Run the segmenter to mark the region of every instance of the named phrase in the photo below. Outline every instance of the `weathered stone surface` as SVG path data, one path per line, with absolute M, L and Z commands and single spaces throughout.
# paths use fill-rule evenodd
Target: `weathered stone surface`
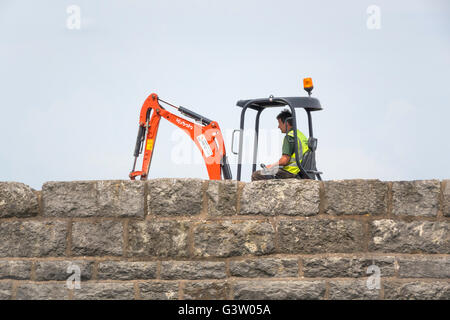
M 64 255 L 66 248 L 67 223 L 58 221 L 49 222 L 45 221 L 2 221 L 0 224 L 0 257 L 30 257 L 53 256 L 60 256 Z
M 31 265 L 32 265 L 31 261 L 16 261 L 0 261 L 0 279 L 10 279 L 21 280 L 30 279 L 31 271 Z
M 280 221 L 278 226 L 280 251 L 283 253 L 340 253 L 359 252 L 364 251 L 364 234 L 362 222 L 353 220 L 321 220 L 310 220 L 296 221 L 284 220 Z
M 393 182 L 392 188 L 393 200 L 393 205 L 392 214 L 400 216 L 436 216 L 439 209 L 440 185 L 440 180 L 417 180 L 415 181 L 401 181 Z
M 177 279 L 189 279 L 193 280 L 200 279 L 221 279 L 226 277 L 226 266 L 225 262 L 215 262 L 193 261 L 167 261 L 161 263 L 161 278 L 170 280 Z
M 443 215 L 447 217 L 450 217 L 450 180 L 444 180 L 443 183 Z
M 72 229 L 72 252 L 74 255 L 99 256 L 122 255 L 123 247 L 123 227 L 122 222 L 112 221 L 102 221 L 100 222 L 74 222 Z
M 250 277 L 248 278 L 257 277 L 298 277 L 298 259 L 282 258 L 263 258 L 261 259 L 248 259 L 241 261 L 230 261 L 230 272 L 231 276 L 240 277 Z
M 324 182 L 325 192 L 324 196 L 325 210 L 326 213 L 334 215 L 362 215 L 366 214 L 375 215 L 379 215 L 386 214 L 387 202 L 387 195 L 388 187 L 387 183 L 376 180 L 346 180 L 326 181 Z
M 268 254 L 274 251 L 274 228 L 270 223 L 259 221 L 225 221 L 223 222 L 208 222 L 195 225 L 194 230 L 194 255 L 204 257 L 224 257 L 237 256 L 249 254 L 258 255 Z
M 384 298 L 391 300 L 450 300 L 450 282 L 442 281 L 409 281 L 389 280 L 384 283 Z
M 140 297 L 141 299 L 150 300 L 177 300 L 179 295 L 178 293 L 179 289 L 179 284 L 172 282 L 145 282 L 143 283 L 139 283 Z
M 255 214 L 272 216 L 277 215 L 302 216 L 311 216 L 319 214 L 319 205 L 320 201 L 319 194 L 320 185 L 319 181 L 290 179 L 286 180 L 279 179 L 275 180 L 269 180 L 255 181 L 250 183 L 246 183 L 244 187 L 241 199 L 241 208 L 239 214 L 246 215 L 251 215 Z
M 396 221 L 388 219 L 382 219 L 369 222 L 369 233 L 371 238 L 369 242 L 369 251 L 408 253 L 450 253 L 449 224 L 445 222 L 415 221 L 411 222 Z
M 67 300 L 69 297 L 69 289 L 67 289 L 65 282 L 60 282 L 58 283 L 22 283 L 18 285 L 17 290 L 16 299 L 19 300 Z
M 153 222 L 145 221 L 140 222 L 130 222 L 129 227 L 129 234 L 128 251 L 131 256 L 147 256 L 170 257 L 188 257 L 188 242 L 189 222 L 168 221 L 157 221 Z
M 303 271 L 304 277 L 350 277 L 354 278 L 367 276 L 368 267 L 374 265 L 380 268 L 381 276 L 395 276 L 395 258 L 393 257 L 379 257 L 369 258 L 371 257 L 363 258 L 358 257 L 352 258 L 345 257 L 305 258 L 303 260 Z
M 40 261 L 36 262 L 36 281 L 47 281 L 54 280 L 65 281 L 72 275 L 78 273 L 78 267 L 80 272 L 79 274 L 81 280 L 90 280 L 92 277 L 92 273 L 93 261 L 83 261 Z
M 420 257 L 413 257 L 409 258 L 405 257 L 398 257 L 399 269 L 399 276 L 403 278 L 450 278 L 450 257 L 445 257 L 422 256 Z
M 393 182 L 393 220 L 386 217 L 387 183 L 378 181 L 324 181 L 326 201 L 319 207 L 330 215 L 308 216 L 317 214 L 319 206 L 315 201 L 317 181 L 263 181 L 246 184 L 234 181 L 204 181 L 197 179 L 161 179 L 148 182 L 105 182 L 47 183 L 44 208 L 49 209 L 49 215 L 35 217 L 25 209 L 4 211 L 0 203 L 0 299 L 180 299 L 380 299 L 450 299 L 450 242 L 449 231 L 450 179 L 440 183 L 435 180 L 404 182 Z M 369 289 L 367 281 L 373 273 L 366 273 L 371 265 L 380 267 L 381 289 Z M 68 289 L 66 280 L 73 276 L 76 268 L 67 271 L 70 265 L 80 267 L 81 289 Z M 117 202 L 138 199 L 140 209 L 128 211 Z M 143 220 L 144 204 L 148 200 L 157 209 L 150 218 Z M 278 211 L 287 203 L 295 203 L 297 210 Z M 30 189 L 28 193 L 37 202 L 40 193 Z M 371 218 L 343 216 L 365 214 L 376 215 Z M 238 201 L 238 190 L 242 188 L 247 194 Z M 0 202 L 8 200 L 0 187 Z M 301 197 L 290 196 L 291 186 Z M 251 208 L 250 197 L 254 197 L 255 210 Z M 143 197 L 144 189 L 148 189 L 149 199 Z M 301 198 L 311 192 L 311 199 Z M 172 184 L 181 192 L 170 189 Z M 184 200 L 191 202 L 185 209 Z M 178 213 L 179 201 L 183 210 Z M 306 189 L 305 195 L 297 192 Z M 75 195 L 70 197 L 71 187 Z
M 134 287 L 134 283 L 130 282 L 110 283 L 95 282 L 85 283 L 80 283 L 81 289 L 73 289 L 73 299 L 76 300 L 132 300 L 135 298 Z
M 10 282 L 0 282 L 0 300 L 10 300 L 12 295 L 12 283 Z
M 184 295 L 184 299 L 189 300 L 225 300 L 229 299 L 230 289 L 230 284 L 226 282 L 190 282 L 186 283 L 183 291 Z
M 33 189 L 26 185 L 22 183 L 14 182 L 0 182 L 0 218 L 19 217 L 28 217 L 37 215 L 39 210 L 37 195 L 33 191 Z
M 139 181 L 119 180 L 114 180 L 110 181 L 84 181 L 62 182 L 48 182 L 44 183 L 42 191 L 43 199 L 43 210 L 45 216 L 58 217 L 144 217 L 144 182 Z
M 174 179 L 162 178 L 161 179 L 148 180 L 148 211 L 152 214 L 162 216 L 170 216 L 193 215 L 199 214 L 202 210 L 203 194 L 202 190 L 203 180 L 187 178 L 183 179 Z
M 98 268 L 98 279 L 117 280 L 123 280 L 146 279 L 152 279 L 156 278 L 157 270 L 157 262 L 139 262 L 117 261 L 108 261 L 99 263 Z
M 222 181 L 212 180 L 208 182 L 208 186 L 206 194 L 208 199 L 208 214 L 211 216 L 227 216 L 236 214 L 238 183 L 237 181 L 226 180 Z
M 324 298 L 326 287 L 324 281 L 308 281 L 301 280 L 297 281 L 237 281 L 233 287 L 234 299 L 239 300 L 315 300 Z
M 353 279 L 349 280 L 338 280 L 330 281 L 329 300 L 374 300 L 380 298 L 380 289 L 375 288 L 371 289 L 367 284 L 367 279 Z

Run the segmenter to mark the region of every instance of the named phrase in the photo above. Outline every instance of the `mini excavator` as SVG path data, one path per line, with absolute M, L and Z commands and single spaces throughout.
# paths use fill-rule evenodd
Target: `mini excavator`
M 135 180 L 139 175 L 141 180 L 147 180 L 158 131 L 160 120 L 165 119 L 187 133 L 200 151 L 205 162 L 208 175 L 210 180 L 232 179 L 231 171 L 226 154 L 224 140 L 218 123 L 181 106 L 176 106 L 159 98 L 157 94 L 153 93 L 145 101 L 140 112 L 138 133 L 134 153 L 134 161 L 132 170 L 129 176 L 131 180 Z M 316 167 L 315 152 L 317 148 L 317 138 L 313 137 L 312 121 L 311 112 L 323 110 L 318 99 L 311 97 L 313 86 L 311 78 L 304 78 L 303 82 L 304 88 L 308 93 L 308 97 L 272 97 L 259 99 L 239 100 L 236 105 L 241 108 L 240 128 L 233 131 L 231 150 L 233 154 L 238 155 L 237 172 L 237 180 L 240 181 L 241 177 L 243 137 L 246 110 L 251 109 L 256 111 L 255 131 L 252 172 L 256 171 L 259 125 L 260 114 L 268 108 L 289 106 L 292 116 L 293 130 L 295 141 L 297 141 L 297 125 L 295 109 L 301 108 L 307 112 L 309 132 L 308 149 L 305 153 L 301 152 L 304 156 L 295 158 L 300 171 L 296 178 L 303 179 L 316 179 L 321 180 L 321 174 Z M 162 104 L 175 108 L 181 114 L 195 121 L 195 123 L 170 112 L 161 105 Z M 240 132 L 238 153 L 234 151 L 234 137 L 236 132 Z M 141 171 L 136 171 L 137 158 L 144 152 Z M 295 154 L 299 154 L 299 144 L 294 144 Z M 261 167 L 266 167 L 261 163 Z

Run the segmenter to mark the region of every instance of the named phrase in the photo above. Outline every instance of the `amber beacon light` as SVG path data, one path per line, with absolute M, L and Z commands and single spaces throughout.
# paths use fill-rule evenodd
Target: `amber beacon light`
M 313 90 L 313 85 L 312 78 L 304 78 L 303 81 L 304 90 L 308 92 L 309 95 L 311 95 L 311 91 Z

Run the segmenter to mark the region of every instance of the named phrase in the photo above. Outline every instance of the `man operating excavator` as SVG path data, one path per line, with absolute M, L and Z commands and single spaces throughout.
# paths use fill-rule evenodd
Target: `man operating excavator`
M 292 120 L 292 115 L 289 110 L 285 109 L 275 118 L 278 120 L 278 127 L 282 133 L 287 133 L 283 141 L 281 158 L 276 162 L 270 165 L 265 166 L 263 170 L 254 171 L 251 177 L 252 181 L 258 180 L 275 179 L 281 179 L 296 178 L 301 169 L 296 164 L 295 144 L 294 146 L 295 141 Z M 299 130 L 297 130 L 298 149 L 303 155 L 308 149 L 308 140 L 304 134 Z M 300 158 L 300 163 L 303 161 Z
M 237 172 L 236 180 L 241 181 L 244 124 L 246 109 L 257 110 L 255 126 L 255 139 L 252 169 L 252 180 L 297 178 L 322 180 L 320 175 L 323 172 L 317 171 L 315 159 L 315 151 L 317 147 L 317 139 L 313 136 L 311 112 L 322 110 L 319 100 L 310 96 L 313 86 L 311 78 L 303 78 L 304 89 L 308 92 L 308 97 L 273 97 L 273 95 L 266 99 L 237 100 L 237 107 L 242 107 L 240 129 L 232 132 L 240 132 L 238 152 L 233 151 L 234 136 L 231 145 L 232 153 L 238 155 Z M 202 155 L 210 180 L 231 180 L 232 176 L 226 153 L 224 140 L 218 123 L 184 107 L 178 106 L 161 99 L 156 93 L 151 93 L 143 103 L 139 116 L 139 128 L 135 146 L 133 167 L 129 175 L 130 179 L 135 180 L 138 176 L 142 180 L 147 180 L 154 150 L 160 120 L 168 121 L 182 130 L 190 137 Z M 289 106 L 290 110 L 286 109 L 277 116 L 278 128 L 286 135 L 283 142 L 281 158 L 276 163 L 267 166 L 261 165 L 264 170 L 256 171 L 257 148 L 258 144 L 259 117 L 266 108 L 279 107 Z M 307 113 L 309 139 L 297 129 L 295 108 L 303 109 Z M 142 170 L 136 170 L 138 156 L 143 153 Z M 189 119 L 184 118 L 167 110 L 167 106 L 175 109 Z

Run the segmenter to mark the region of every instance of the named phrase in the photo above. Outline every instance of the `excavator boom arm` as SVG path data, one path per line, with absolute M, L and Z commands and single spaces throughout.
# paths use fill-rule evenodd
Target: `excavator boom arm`
M 129 176 L 133 181 L 137 176 L 141 176 L 141 180 L 147 179 L 155 144 L 160 120 L 162 118 L 167 120 L 184 131 L 189 136 L 200 151 L 205 162 L 208 174 L 211 180 L 220 180 L 222 175 L 224 179 L 231 179 L 231 171 L 227 162 L 224 142 L 222 134 L 218 123 L 203 117 L 183 107 L 179 107 L 178 111 L 185 115 L 201 122 L 201 125 L 190 121 L 169 112 L 160 105 L 158 96 L 153 92 L 145 101 L 141 109 L 139 123 L 139 128 L 134 155 L 135 159 L 132 171 Z M 135 171 L 136 161 L 144 146 L 144 154 L 141 171 Z

